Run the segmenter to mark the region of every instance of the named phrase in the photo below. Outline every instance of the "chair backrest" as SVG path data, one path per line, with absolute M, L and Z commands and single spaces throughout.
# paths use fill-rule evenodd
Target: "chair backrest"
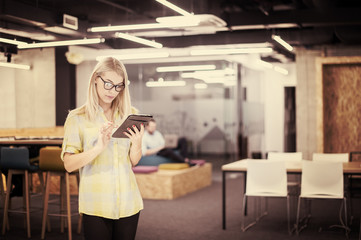
M 303 161 L 302 164 L 301 190 L 301 196 L 306 197 L 306 196 L 318 198 L 343 198 L 344 194 L 343 173 L 343 166 L 342 162 L 324 161 Z
M 253 160 L 247 161 L 247 176 L 246 191 L 246 195 L 251 196 L 287 196 L 287 176 L 286 169 L 284 161 Z
M 272 160 L 289 161 L 300 161 L 303 159 L 302 152 L 269 152 L 267 158 L 268 160 Z
M 18 169 L 25 170 L 30 169 L 29 155 L 29 151 L 28 148 L 24 147 L 2 147 L 1 150 L 1 154 L 0 165 L 2 169 Z
M 359 151 L 351 151 L 349 154 L 349 161 L 352 162 L 361 162 L 361 152 Z
M 60 147 L 53 147 L 47 146 L 49 147 L 42 148 L 40 149 L 39 156 L 39 167 L 41 170 L 48 171 L 66 171 L 64 167 L 64 163 L 62 160 L 60 155 L 62 150 Z
M 348 162 L 349 160 L 349 153 L 313 153 L 312 161 L 325 161 L 342 162 Z

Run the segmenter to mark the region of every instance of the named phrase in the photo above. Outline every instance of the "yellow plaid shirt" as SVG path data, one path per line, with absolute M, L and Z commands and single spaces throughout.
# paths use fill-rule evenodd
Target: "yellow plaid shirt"
M 111 219 L 117 219 L 133 215 L 143 209 L 143 203 L 132 168 L 129 156 L 130 140 L 127 138 L 112 138 L 106 149 L 91 162 L 79 170 L 80 177 L 79 190 L 79 212 L 89 215 L 98 216 Z M 100 128 L 107 120 L 101 108 L 99 113 L 95 122 L 88 121 L 84 114 L 78 115 L 68 116 L 64 126 L 65 131 L 62 149 L 62 159 L 65 152 L 77 154 L 90 149 L 96 144 Z M 118 113 L 114 122 L 119 125 L 120 117 Z

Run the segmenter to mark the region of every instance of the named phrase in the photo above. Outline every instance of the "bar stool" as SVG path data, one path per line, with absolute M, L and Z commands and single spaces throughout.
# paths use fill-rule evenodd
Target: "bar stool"
M 40 149 L 39 160 L 39 166 L 42 171 L 46 172 L 46 178 L 44 198 L 44 206 L 43 211 L 42 226 L 41 239 L 45 238 L 46 223 L 48 222 L 48 231 L 50 231 L 50 224 L 48 220 L 48 216 L 61 216 L 61 232 L 64 232 L 64 223 L 63 219 L 65 216 L 67 220 L 68 232 L 68 239 L 71 240 L 72 238 L 71 212 L 70 191 L 69 176 L 74 174 L 77 178 L 77 182 L 79 185 L 79 176 L 78 172 L 70 173 L 67 172 L 64 167 L 64 164 L 60 156 L 62 150 L 58 147 L 47 147 Z M 51 176 L 60 176 L 60 213 L 56 214 L 48 213 L 49 196 L 50 190 L 51 180 Z M 78 227 L 77 232 L 80 233 L 81 231 L 81 226 L 82 218 L 80 214 L 78 221 Z M 64 196 L 66 202 L 66 211 L 64 211 Z M 64 186 L 66 194 L 64 194 Z M 79 214 L 77 213 L 72 215 Z
M 13 212 L 26 214 L 26 222 L 27 234 L 28 238 L 31 238 L 30 217 L 30 204 L 29 181 L 29 174 L 38 171 L 39 167 L 35 165 L 31 165 L 29 161 L 29 150 L 24 147 L 16 147 L 12 148 L 8 147 L 2 147 L 1 150 L 1 162 L 0 164 L 2 169 L 8 169 L 7 184 L 7 188 L 5 200 L 2 231 L 2 235 L 6 234 L 5 233 L 7 227 L 9 230 L 8 213 Z M 23 196 L 25 208 L 25 211 L 10 209 L 9 205 L 10 201 L 10 196 L 12 184 L 12 175 L 20 174 L 24 175 Z

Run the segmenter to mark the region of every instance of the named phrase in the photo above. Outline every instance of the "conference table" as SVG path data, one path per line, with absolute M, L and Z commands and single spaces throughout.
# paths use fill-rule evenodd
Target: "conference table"
M 226 173 L 242 173 L 243 175 L 244 191 L 244 195 L 246 188 L 246 184 L 247 162 L 250 161 L 256 161 L 261 159 L 243 159 L 228 164 L 222 165 L 222 228 L 226 230 Z M 343 165 L 343 169 L 344 175 L 361 175 L 361 162 L 344 162 Z M 285 162 L 287 174 L 302 174 L 302 161 L 286 161 Z M 302 160 L 307 161 L 309 160 Z

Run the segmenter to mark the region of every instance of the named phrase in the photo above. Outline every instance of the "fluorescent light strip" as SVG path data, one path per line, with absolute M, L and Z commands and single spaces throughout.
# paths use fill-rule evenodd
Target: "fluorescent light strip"
M 177 12 L 182 15 L 187 16 L 192 16 L 192 14 L 171 3 L 165 0 L 156 0 L 156 1 L 173 10 Z
M 293 47 L 281 38 L 280 36 L 276 35 L 272 35 L 272 39 L 276 41 L 289 51 L 293 52 L 291 51 L 293 51 Z
M 196 83 L 195 85 L 194 83 L 194 88 L 197 89 L 207 89 L 208 87 L 209 86 L 205 83 Z
M 278 66 L 274 66 L 274 65 L 268 62 L 262 60 L 258 60 L 257 63 L 259 65 L 268 69 L 272 69 L 277 72 L 285 75 L 288 75 L 288 70 L 284 68 Z
M 140 59 L 159 58 L 165 58 L 169 57 L 169 53 L 167 52 L 152 52 L 150 53 L 140 53 L 128 54 L 114 55 L 100 56 L 96 57 L 97 62 L 98 61 L 102 61 L 101 60 L 108 57 L 112 57 L 116 58 L 120 60 L 127 60 Z
M 205 70 L 212 70 L 216 69 L 216 66 L 214 65 L 190 65 L 186 66 L 173 66 L 161 67 L 157 67 L 156 70 L 158 72 L 171 72 L 184 71 L 188 71 Z
M 272 67 L 274 66 L 270 63 L 262 60 L 258 60 L 257 63 L 257 65 L 270 69 L 274 68 Z
M 200 23 L 199 22 L 193 21 L 182 21 L 178 22 L 158 23 L 141 24 L 123 25 L 110 26 L 94 27 L 88 29 L 89 32 L 99 32 L 118 31 L 141 30 L 152 29 L 173 28 L 180 28 L 185 27 L 196 26 Z
M 158 42 L 148 40 L 143 38 L 138 37 L 127 34 L 121 33 L 119 32 L 115 34 L 117 36 L 115 37 L 121 38 L 135 42 L 145 45 L 150 46 L 156 48 L 161 48 L 164 46 L 160 43 L 156 43 Z
M 287 70 L 283 68 L 278 66 L 274 66 L 274 71 L 278 72 L 284 75 L 288 75 L 288 70 Z
M 175 16 L 157 17 L 156 20 L 157 22 L 163 24 L 168 24 L 172 26 L 176 26 L 182 24 L 182 25 L 191 26 L 198 26 L 200 22 L 200 17 L 196 15 L 193 15 L 189 16 Z
M 26 44 L 28 43 L 25 42 L 14 40 L 4 38 L 0 38 L 0 42 L 2 42 L 15 45 Z
M 263 47 L 265 48 L 247 48 L 227 49 L 209 49 L 195 50 L 191 50 L 190 54 L 194 56 L 199 55 L 214 55 L 233 54 L 239 54 L 258 53 L 269 53 L 273 51 L 272 48 L 268 47 Z
M 182 80 L 177 80 L 179 81 L 150 81 L 146 82 L 146 86 L 149 87 L 172 87 L 185 86 L 186 84 L 186 82 Z
M 182 73 L 181 76 L 183 78 L 195 78 L 199 79 L 210 78 L 220 78 L 233 77 L 235 74 L 234 70 L 229 68 L 226 68 L 222 70 L 213 70 L 205 71 L 198 71 L 187 73 Z
M 38 48 L 49 47 L 64 46 L 75 45 L 94 44 L 101 43 L 105 41 L 104 38 L 96 38 L 92 39 L 88 39 L 70 40 L 62 41 L 44 42 L 40 43 L 24 44 L 18 45 L 18 48 L 21 49 Z
M 13 68 L 17 69 L 30 70 L 30 66 L 28 65 L 19 64 L 11 63 L 0 62 L 0 67 L 4 67 Z

